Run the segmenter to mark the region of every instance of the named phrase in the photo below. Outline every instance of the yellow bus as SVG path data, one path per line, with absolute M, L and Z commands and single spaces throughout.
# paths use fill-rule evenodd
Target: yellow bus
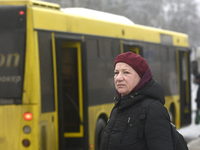
M 125 17 L 83 8 L 71 8 L 61 9 L 59 5 L 40 1 L 24 0 L 0 0 L 0 119 L 0 149 L 5 150 L 99 150 L 100 133 L 108 118 L 111 110 L 114 104 L 113 98 L 116 93 L 113 80 L 113 63 L 116 56 L 121 53 L 131 51 L 141 55 L 146 59 L 152 71 L 154 78 L 160 82 L 164 88 L 166 99 L 166 106 L 170 113 L 174 122 L 178 128 L 191 123 L 190 64 L 188 37 L 186 34 L 148 27 L 135 24 Z

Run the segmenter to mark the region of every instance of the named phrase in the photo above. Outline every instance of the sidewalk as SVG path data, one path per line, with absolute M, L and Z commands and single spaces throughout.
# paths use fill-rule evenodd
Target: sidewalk
M 188 143 L 188 146 L 189 150 L 200 150 L 200 138 L 199 138 L 197 139 L 196 139 Z

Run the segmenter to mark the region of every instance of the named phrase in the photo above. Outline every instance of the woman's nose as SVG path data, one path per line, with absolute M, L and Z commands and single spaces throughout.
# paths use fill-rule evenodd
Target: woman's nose
M 123 76 L 122 73 L 119 73 L 116 78 L 118 80 L 123 80 Z

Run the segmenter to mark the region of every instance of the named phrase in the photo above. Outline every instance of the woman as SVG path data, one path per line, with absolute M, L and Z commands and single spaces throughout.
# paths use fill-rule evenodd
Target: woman
M 200 74 L 196 75 L 195 79 L 196 77 L 196 82 L 198 85 L 198 87 L 196 99 L 195 101 L 197 102 L 197 109 L 200 110 Z
M 141 56 L 131 52 L 126 52 L 128 53 L 123 53 L 117 56 L 114 63 L 114 79 L 117 95 L 116 102 L 106 126 L 105 127 L 102 132 L 101 150 L 173 150 L 170 128 L 169 120 L 169 116 L 166 108 L 163 106 L 165 102 L 164 93 L 159 83 L 152 78 L 152 74 L 149 67 L 144 58 L 141 57 Z M 140 139 L 139 135 L 141 130 L 141 124 L 139 116 L 139 112 L 141 108 L 141 102 L 150 99 L 156 100 L 150 104 L 148 113 L 145 124 L 143 135 Z

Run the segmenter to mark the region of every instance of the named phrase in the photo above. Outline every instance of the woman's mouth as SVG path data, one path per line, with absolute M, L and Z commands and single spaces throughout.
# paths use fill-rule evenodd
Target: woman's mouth
M 121 88 L 119 87 L 124 87 L 126 85 L 124 84 L 117 84 L 117 87 Z

